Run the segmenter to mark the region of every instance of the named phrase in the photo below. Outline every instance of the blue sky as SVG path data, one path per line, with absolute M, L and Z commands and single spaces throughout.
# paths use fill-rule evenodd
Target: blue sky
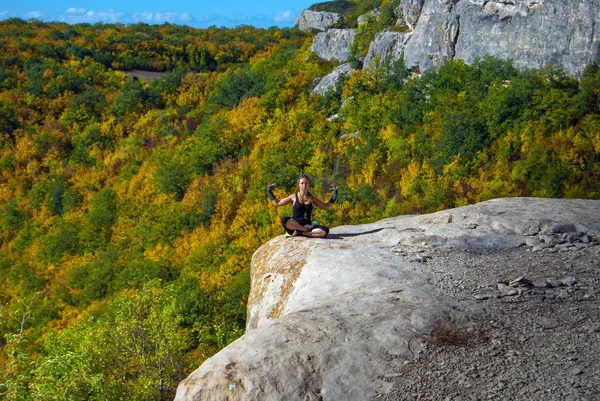
M 174 1 L 136 0 L 124 1 L 106 0 L 102 2 L 81 0 L 52 0 L 16 1 L 0 3 L 0 20 L 15 17 L 27 20 L 32 19 L 73 23 L 94 23 L 98 22 L 130 24 L 140 22 L 151 24 L 161 24 L 165 22 L 203 28 L 214 25 L 232 27 L 243 24 L 266 28 L 272 26 L 286 27 L 293 26 L 301 11 L 320 0 L 271 0 L 265 1 L 231 0 L 198 0 L 194 1 L 184 0 Z

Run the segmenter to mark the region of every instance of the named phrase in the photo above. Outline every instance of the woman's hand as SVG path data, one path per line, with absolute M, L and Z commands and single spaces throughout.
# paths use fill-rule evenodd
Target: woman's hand
M 333 192 L 332 196 L 329 201 L 329 202 L 327 203 L 334 204 L 337 199 L 337 195 L 338 195 L 337 191 L 338 187 L 333 184 L 332 183 L 330 190 L 331 191 Z
M 274 201 L 276 202 L 276 198 L 274 194 L 273 193 L 273 189 L 276 188 L 276 184 L 274 183 L 270 184 L 269 184 L 267 188 L 267 195 L 269 199 L 269 200 Z

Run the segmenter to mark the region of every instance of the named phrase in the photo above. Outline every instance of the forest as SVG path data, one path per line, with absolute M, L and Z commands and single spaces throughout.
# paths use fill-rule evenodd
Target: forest
M 319 59 L 309 50 L 314 34 L 291 28 L 258 29 L 251 27 L 195 29 L 176 25 L 65 24 L 11 19 L 0 21 L 0 400 L 171 400 L 180 381 L 209 357 L 244 333 L 251 256 L 267 240 L 283 233 L 278 217 L 292 212 L 289 208 L 273 208 L 265 195 L 268 183 L 277 183 L 277 198 L 293 193 L 300 172 L 312 177 L 311 192 L 326 200 L 332 182 L 340 187 L 338 201 L 330 210 L 318 212 L 316 219 L 329 226 L 366 223 L 393 216 L 432 212 L 502 197 L 600 198 L 600 66 L 590 64 L 578 80 L 555 67 L 520 72 L 510 61 L 485 58 L 468 65 L 459 60 L 418 75 L 406 69 L 402 60 L 355 72 L 324 97 L 310 94 L 318 78 L 328 74 L 337 64 Z M 132 69 L 160 73 L 147 80 L 132 75 Z M 355 58 L 366 50 L 357 45 Z

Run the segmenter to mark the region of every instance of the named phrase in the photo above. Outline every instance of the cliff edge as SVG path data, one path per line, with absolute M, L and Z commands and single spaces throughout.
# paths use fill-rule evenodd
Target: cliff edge
M 600 389 L 599 307 L 600 201 L 523 198 L 506 198 L 422 216 L 401 216 L 366 225 L 336 227 L 326 240 L 276 237 L 257 250 L 252 260 L 252 286 L 248 307 L 247 333 L 207 361 L 179 385 L 176 400 L 314 400 L 425 399 L 498 396 L 532 399 L 562 398 L 591 399 Z

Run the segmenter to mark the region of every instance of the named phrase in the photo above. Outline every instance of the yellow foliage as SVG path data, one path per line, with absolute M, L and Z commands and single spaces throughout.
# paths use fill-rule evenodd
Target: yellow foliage
M 12 189 L 7 186 L 1 184 L 0 189 L 0 202 L 5 203 L 9 201 L 9 200 L 13 198 L 13 193 Z
M 46 154 L 43 160 L 42 165 L 49 169 L 50 173 L 54 174 L 58 174 L 62 172 L 63 168 L 63 156 L 59 150 L 55 148 L 50 148 Z
M 48 107 L 49 108 L 48 113 L 46 117 L 46 124 L 50 124 L 53 123 L 55 118 L 69 106 L 72 99 L 73 93 L 70 91 L 65 91 L 55 99 L 50 100 Z
M 594 149 L 597 154 L 600 154 L 600 130 L 599 133 L 598 131 L 594 137 L 593 136 L 592 142 Z
M 205 99 L 204 96 L 208 75 L 206 74 L 201 74 L 188 73 L 184 77 L 180 86 L 180 92 L 176 99 L 177 105 L 181 107 L 199 108 L 201 109 L 204 104 Z
M 242 131 L 249 130 L 253 131 L 262 127 L 262 123 L 266 116 L 265 110 L 258 105 L 258 98 L 246 98 L 235 108 L 227 113 L 226 120 L 229 124 L 229 128 L 233 131 Z
M 203 191 L 204 188 L 209 188 L 210 182 L 208 175 L 202 175 L 195 178 L 189 186 L 181 202 L 181 206 L 182 206 L 184 210 L 189 211 L 193 210 L 204 198 Z
M 379 135 L 382 140 L 386 142 L 390 142 L 396 135 L 398 135 L 398 127 L 392 124 L 387 124 L 379 133 Z
M 97 169 L 93 167 L 80 167 L 76 169 L 76 174 L 74 174 L 70 181 L 71 184 L 76 191 L 82 194 L 85 194 L 89 191 L 95 191 L 100 189 L 99 185 L 105 181 L 106 175 L 106 171 L 102 171 Z
M 412 193 L 412 185 L 419 175 L 421 171 L 421 166 L 415 161 L 411 161 L 406 169 L 402 175 L 399 185 L 400 194 L 404 197 L 409 197 Z
M 539 129 L 533 132 L 533 122 L 530 121 L 521 133 L 520 138 L 522 144 L 520 150 L 522 155 L 528 155 L 536 145 L 538 139 L 543 139 L 543 133 L 539 132 Z
M 55 75 L 52 69 L 46 69 L 43 74 L 43 78 L 46 79 L 50 79 L 54 77 Z
M 115 186 L 115 188 L 120 198 L 125 202 L 133 202 L 139 205 L 146 205 L 152 203 L 156 196 L 153 180 L 154 168 L 149 165 L 149 163 L 143 163 L 139 171 L 132 179 L 123 182 Z
M 144 257 L 149 260 L 156 262 L 163 260 L 170 260 L 173 249 L 167 245 L 157 244 L 154 249 L 147 249 L 144 253 Z
M 30 136 L 22 136 L 18 138 L 15 144 L 15 148 L 14 155 L 17 162 L 25 162 L 31 159 L 35 154 L 36 156 L 37 151 Z
M 352 172 L 347 181 L 348 187 L 353 190 L 356 190 L 360 185 L 364 185 L 373 186 L 375 178 L 380 166 L 381 155 L 379 150 L 375 150 L 370 153 L 361 168 Z
M 308 74 L 303 72 L 299 72 L 298 74 L 293 76 L 294 77 L 290 77 L 286 83 L 286 87 L 290 89 L 293 89 L 302 88 L 306 86 L 310 83 L 311 79 L 309 75 Z
M 372 92 L 375 88 L 376 83 L 372 73 L 369 69 L 362 69 L 355 72 L 351 74 L 346 83 L 343 89 L 342 94 L 342 98 L 348 98 L 353 95 L 357 92 Z
M 31 159 L 27 164 L 26 170 L 28 177 L 32 178 L 37 177 L 41 170 L 41 165 L 38 160 L 34 159 Z
M 243 254 L 242 255 L 234 254 L 224 263 L 220 265 L 219 270 L 219 274 L 222 281 L 220 286 L 224 288 L 224 284 L 234 275 L 245 269 L 249 266 L 250 262 L 250 257 Z
M 184 260 L 191 254 L 199 250 L 209 240 L 209 236 L 212 230 L 210 230 L 201 225 L 194 229 L 191 233 L 176 238 L 173 245 L 174 257 L 178 260 Z
M 317 147 L 313 156 L 309 162 L 310 169 L 313 173 L 312 174 L 317 176 L 322 177 L 328 168 L 327 163 L 327 159 L 329 159 L 330 155 L 320 147 Z
M 44 335 L 47 333 L 55 333 L 66 328 L 78 319 L 81 315 L 77 308 L 73 306 L 61 302 L 57 305 L 57 309 L 59 312 L 59 317 L 50 321 L 45 325 L 43 331 Z
M 269 46 L 264 50 L 259 52 L 257 52 L 250 58 L 250 62 L 251 64 L 255 64 L 260 62 L 263 61 L 263 62 L 268 60 L 270 56 L 271 56 L 280 48 L 279 44 L 273 44 Z
M 225 282 L 226 282 L 223 276 L 219 273 L 212 273 L 207 271 L 203 271 L 198 279 L 200 289 L 207 292 L 214 288 L 222 288 Z M 219 299 L 217 297 L 217 302 Z
M 132 218 L 125 216 L 120 216 L 117 220 L 113 226 L 111 240 L 114 242 L 119 243 L 131 237 L 132 232 L 134 231 L 139 222 L 136 218 Z

